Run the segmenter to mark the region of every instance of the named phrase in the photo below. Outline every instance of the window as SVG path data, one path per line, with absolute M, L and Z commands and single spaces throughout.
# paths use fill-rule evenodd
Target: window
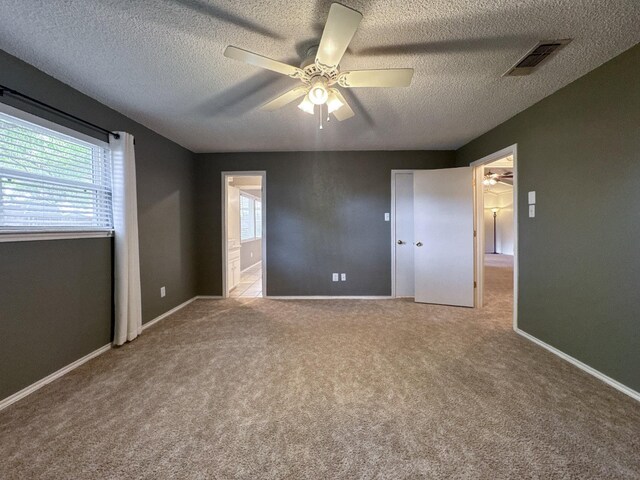
M 16 115 L 10 115 L 4 112 L 14 110 L 4 106 L 0 112 L 0 233 L 53 232 L 67 231 L 80 232 L 110 232 L 112 228 L 111 156 L 107 144 L 79 134 L 73 136 L 66 133 L 67 129 L 60 127 L 54 129 L 43 127 L 49 123 L 40 119 L 34 119 L 35 123 L 23 119 L 31 116 L 18 111 Z
M 258 239 L 262 238 L 262 202 L 256 199 L 254 202 L 254 206 L 255 228 L 255 237 Z
M 241 192 L 240 197 L 240 213 L 241 235 L 241 242 L 262 238 L 262 213 L 261 200 Z

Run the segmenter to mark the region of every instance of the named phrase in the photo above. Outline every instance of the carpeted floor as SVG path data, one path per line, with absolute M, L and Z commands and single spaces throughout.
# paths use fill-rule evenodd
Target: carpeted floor
M 222 479 L 487 478 L 640 478 L 640 404 L 513 333 L 511 326 L 511 270 L 500 257 L 487 270 L 487 308 L 480 310 L 414 304 L 408 300 L 354 301 L 199 300 L 148 330 L 132 344 L 108 352 L 0 413 L 0 478 L 48 479 L 139 478 Z

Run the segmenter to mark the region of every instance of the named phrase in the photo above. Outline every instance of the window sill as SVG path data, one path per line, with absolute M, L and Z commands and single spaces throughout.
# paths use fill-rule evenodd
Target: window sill
M 113 236 L 113 231 L 32 231 L 28 232 L 12 231 L 6 231 L 4 232 L 0 232 L 0 243 L 10 242 L 33 241 L 56 240 L 90 238 L 104 238 Z

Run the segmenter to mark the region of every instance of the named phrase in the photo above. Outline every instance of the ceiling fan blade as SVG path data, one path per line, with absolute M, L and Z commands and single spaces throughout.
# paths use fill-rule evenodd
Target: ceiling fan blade
M 261 110 L 272 111 L 281 108 L 295 100 L 300 97 L 307 94 L 309 87 L 305 85 L 301 85 L 290 90 L 270 101 L 264 105 L 260 107 Z
M 338 109 L 332 112 L 335 117 L 338 121 L 342 121 L 350 118 L 354 116 L 355 114 L 351 108 L 342 94 L 336 88 L 333 92 L 339 100 L 343 105 Z
M 252 52 L 232 46 L 228 46 L 224 52 L 224 56 L 247 63 L 248 64 L 269 70 L 289 76 L 293 78 L 299 78 L 303 76 L 302 70 L 296 67 L 288 65 Z
M 338 79 L 338 83 L 345 88 L 364 87 L 406 87 L 410 85 L 412 80 L 414 70 L 410 68 L 404 69 L 391 69 L 365 70 L 347 71 L 341 74 Z
M 354 10 L 334 2 L 331 6 L 316 56 L 316 63 L 319 67 L 329 70 L 336 68 L 339 64 L 362 19 L 362 14 Z

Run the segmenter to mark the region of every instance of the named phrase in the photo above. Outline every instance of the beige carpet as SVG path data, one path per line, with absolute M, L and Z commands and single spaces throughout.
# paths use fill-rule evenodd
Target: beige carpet
M 0 413 L 0 479 L 182 478 L 308 479 L 401 478 L 640 478 L 640 404 L 513 333 L 511 326 L 511 271 L 501 257 L 492 259 L 497 266 L 488 268 L 488 307 L 482 311 L 438 306 L 417 305 L 409 301 L 351 301 L 199 300 L 153 327 L 132 344 L 105 354 Z

